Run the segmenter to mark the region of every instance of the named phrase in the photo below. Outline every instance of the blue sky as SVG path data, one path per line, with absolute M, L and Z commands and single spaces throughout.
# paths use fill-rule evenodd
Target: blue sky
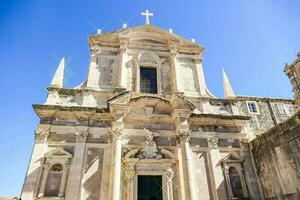
M 145 19 L 138 14 L 147 8 L 155 13 L 150 23 L 164 29 L 172 28 L 174 32 L 188 39 L 195 38 L 198 43 L 205 47 L 204 59 L 204 68 L 207 84 L 212 93 L 219 97 L 223 96 L 221 68 L 225 68 L 236 94 L 244 95 L 288 98 L 292 97 L 291 88 L 288 80 L 282 71 L 286 62 L 291 63 L 296 57 L 296 52 L 300 50 L 300 1 L 288 0 L 212 0 L 208 1 L 192 0 L 181 1 L 177 0 L 141 0 L 121 1 L 111 0 L 107 1 L 99 0 L 80 1 L 72 0 L 0 0 L 0 68 L 1 102 L 0 163 L 0 196 L 17 196 L 20 192 L 31 153 L 34 136 L 34 130 L 38 120 L 31 106 L 36 103 L 44 103 L 46 95 L 46 89 L 50 82 L 60 57 L 65 56 L 67 60 L 69 72 L 67 72 L 68 86 L 74 86 L 78 84 L 85 78 L 89 59 L 88 55 L 87 36 L 96 32 L 95 28 L 105 27 L 103 31 L 110 31 L 120 28 L 122 24 L 119 19 L 126 21 L 133 17 L 128 26 L 142 25 Z

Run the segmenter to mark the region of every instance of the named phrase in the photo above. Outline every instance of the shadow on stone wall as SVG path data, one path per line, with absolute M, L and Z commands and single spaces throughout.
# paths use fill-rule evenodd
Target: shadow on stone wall
M 300 111 L 297 111 L 292 117 L 269 130 L 254 140 L 250 143 L 257 173 L 259 178 L 265 199 L 300 199 Z

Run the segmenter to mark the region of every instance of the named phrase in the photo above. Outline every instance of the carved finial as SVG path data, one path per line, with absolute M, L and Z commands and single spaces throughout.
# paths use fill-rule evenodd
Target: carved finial
M 223 76 L 223 80 L 224 94 L 224 98 L 235 97 L 235 94 L 232 88 L 229 80 L 226 74 L 224 69 L 222 70 Z
M 102 34 L 102 30 L 101 29 L 97 29 L 97 35 L 101 35 Z
M 63 57 L 60 62 L 58 67 L 53 78 L 51 82 L 51 85 L 49 86 L 53 87 L 62 88 L 63 86 L 64 71 L 65 63 L 65 58 Z

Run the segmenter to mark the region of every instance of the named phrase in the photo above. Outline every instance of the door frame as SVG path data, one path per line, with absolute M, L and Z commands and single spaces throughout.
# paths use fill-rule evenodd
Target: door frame
M 138 177 L 139 175 L 150 176 L 162 176 L 162 184 L 163 196 L 163 200 L 174 200 L 174 182 L 176 179 L 174 174 L 175 164 L 175 160 L 173 159 L 158 159 L 160 160 L 152 159 L 138 159 L 135 158 L 131 159 L 127 159 L 126 161 L 127 165 L 131 166 L 127 172 L 131 174 L 132 178 L 129 182 L 127 179 L 127 188 L 126 190 L 128 191 L 126 200 L 138 200 Z

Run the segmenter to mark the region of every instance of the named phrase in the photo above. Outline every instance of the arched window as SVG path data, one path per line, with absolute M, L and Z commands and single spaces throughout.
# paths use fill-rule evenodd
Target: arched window
M 241 197 L 245 196 L 243 194 L 243 190 L 241 182 L 241 180 L 238 170 L 234 167 L 230 167 L 229 170 L 229 177 L 232 191 L 233 197 Z
M 57 163 L 55 164 L 53 164 L 50 168 L 47 179 L 46 184 L 45 192 L 45 196 L 50 196 L 55 197 L 59 195 L 60 185 L 62 177 L 63 167 L 61 164 Z

